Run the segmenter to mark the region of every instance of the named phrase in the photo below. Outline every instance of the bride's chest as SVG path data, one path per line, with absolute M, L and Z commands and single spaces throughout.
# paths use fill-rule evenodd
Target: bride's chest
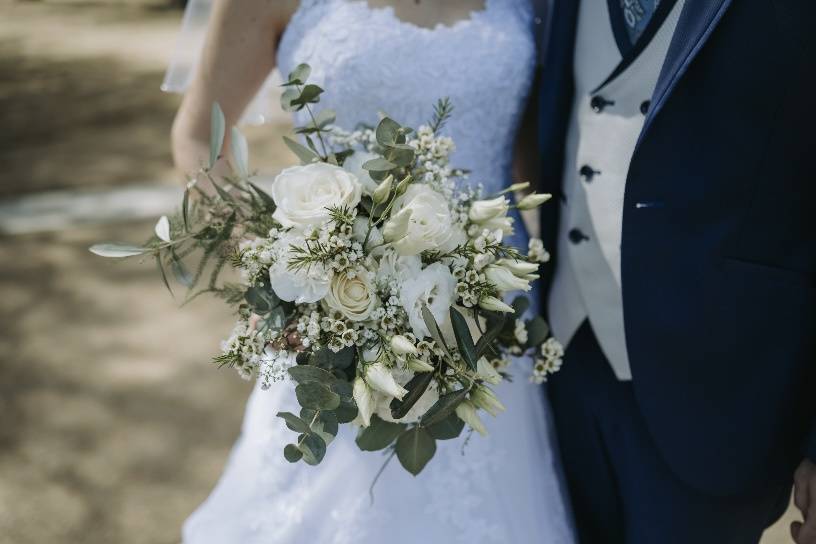
M 282 37 L 277 62 L 284 73 L 303 61 L 312 65 L 314 80 L 327 89 L 326 100 L 343 104 L 346 111 L 352 103 L 364 104 L 369 111 L 379 108 L 410 119 L 420 114 L 419 107 L 428 115 L 430 106 L 441 96 L 450 96 L 459 109 L 477 108 L 484 113 L 492 101 L 519 101 L 527 91 L 535 57 L 531 15 L 527 0 L 487 0 L 484 10 L 472 12 L 469 16 L 449 25 L 426 28 L 400 20 L 391 8 L 371 8 L 366 0 L 305 0 Z

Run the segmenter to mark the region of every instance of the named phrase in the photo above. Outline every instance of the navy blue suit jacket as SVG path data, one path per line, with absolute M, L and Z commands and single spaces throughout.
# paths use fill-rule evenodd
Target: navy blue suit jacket
M 816 128 L 815 3 L 811 0 L 686 0 L 627 178 L 622 241 L 622 282 L 626 335 L 636 398 L 658 447 L 673 470 L 688 483 L 718 495 L 742 492 L 789 478 L 804 455 L 816 460 L 816 329 L 816 146 L 812 134 Z M 540 0 L 539 7 L 540 68 L 533 98 L 539 122 L 540 190 L 559 194 L 563 171 L 565 134 L 573 101 L 573 54 L 578 0 Z M 542 232 L 549 249 L 555 249 L 558 206 L 556 198 L 543 209 Z

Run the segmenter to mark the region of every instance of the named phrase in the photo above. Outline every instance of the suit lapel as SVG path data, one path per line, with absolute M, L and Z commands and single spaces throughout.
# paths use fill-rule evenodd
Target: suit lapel
M 733 0 L 686 0 L 664 63 L 652 100 L 652 105 L 640 136 L 641 141 L 649 128 L 654 118 L 661 109 L 683 75 L 713 31 L 730 5 Z

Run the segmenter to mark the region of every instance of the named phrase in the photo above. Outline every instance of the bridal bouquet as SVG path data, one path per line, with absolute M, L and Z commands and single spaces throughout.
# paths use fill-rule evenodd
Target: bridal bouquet
M 502 242 L 513 230 L 510 194 L 527 186 L 519 183 L 498 194 L 483 195 L 479 188 L 456 182 L 467 174 L 448 165 L 454 142 L 439 133 L 453 110 L 448 100 L 440 100 L 429 123 L 414 130 L 384 116 L 377 125 L 346 132 L 334 127 L 334 111 L 313 111 L 323 89 L 307 82 L 310 67 L 301 64 L 289 76 L 281 103 L 287 111 L 307 110 L 311 122 L 296 129 L 305 145 L 284 138 L 303 164 L 286 168 L 265 188 L 252 181 L 245 138 L 233 127 L 230 137 L 233 175 L 217 179 L 212 169 L 222 152 L 226 122 L 217 104 L 213 107 L 210 161 L 187 187 L 178 215 L 159 219 L 152 239 L 142 246 L 112 243 L 94 245 L 90 251 L 105 257 L 153 256 L 166 286 L 170 289 L 166 268 L 188 289 L 188 299 L 207 292 L 222 297 L 237 310 L 238 322 L 214 362 L 236 369 L 242 377 L 259 379 L 262 387 L 293 387 L 301 411 L 277 414 L 296 435 L 282 450 L 287 461 L 319 464 L 342 423 L 360 426 L 356 442 L 365 452 L 390 448 L 406 470 L 417 475 L 435 454 L 436 441 L 457 438 L 465 426 L 486 435 L 481 412 L 495 416 L 505 408 L 491 387 L 508 378 L 505 371 L 511 356 L 532 355 L 531 381 L 540 383 L 560 367 L 562 350 L 541 317 L 523 318 L 530 302 L 522 295 L 505 304 L 508 293 L 529 291 L 541 264 L 549 258 L 540 240 L 531 240 L 527 253 Z M 550 195 L 529 194 L 514 205 L 521 210 L 535 208 L 547 200 Z M 234 283 L 218 281 L 225 266 L 238 270 L 242 281 Z M 215 192 L 200 189 L 208 181 Z M 186 263 L 196 258 L 192 272 Z

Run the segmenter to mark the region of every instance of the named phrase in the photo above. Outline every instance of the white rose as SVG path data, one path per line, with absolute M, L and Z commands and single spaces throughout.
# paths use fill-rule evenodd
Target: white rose
M 449 309 L 456 299 L 455 288 L 457 282 L 447 267 L 440 263 L 433 263 L 415 275 L 404 280 L 400 290 L 400 301 L 407 314 L 413 334 L 420 339 L 429 336 L 429 331 L 423 319 L 421 310 L 423 305 L 427 306 L 439 325 L 443 327 L 449 320 Z
M 454 219 L 444 197 L 427 185 L 419 184 L 411 184 L 405 193 L 395 200 L 391 216 L 386 222 L 383 228 L 383 236 L 387 242 L 391 242 L 398 253 L 402 255 L 417 255 L 426 250 L 435 249 L 444 252 L 448 252 L 465 243 L 466 238 L 464 232 Z
M 376 154 L 364 151 L 356 151 L 344 161 L 343 168 L 354 175 L 362 185 L 363 194 L 371 195 L 376 190 L 378 183 L 371 178 L 369 172 L 361 167 L 367 161 L 380 157 Z
M 342 168 L 325 163 L 313 163 L 303 166 L 297 166 L 285 169 L 275 178 L 271 188 L 271 195 L 278 206 L 272 217 L 283 226 L 302 230 L 309 226 L 320 226 L 330 220 L 329 207 L 336 206 L 346 206 L 353 209 L 359 204 L 361 195 L 361 184 L 355 176 Z
M 351 321 L 363 321 L 369 318 L 372 312 L 380 302 L 365 272 L 357 275 L 353 278 L 349 278 L 345 273 L 338 273 L 333 276 L 324 301 L 330 308 L 337 310 Z
M 304 238 L 288 233 L 277 242 L 275 262 L 269 269 L 270 285 L 277 296 L 282 300 L 298 304 L 318 302 L 325 297 L 329 290 L 330 274 L 320 263 L 312 264 L 308 269 L 289 270 L 289 262 L 291 255 L 290 246 L 302 247 L 305 243 Z

